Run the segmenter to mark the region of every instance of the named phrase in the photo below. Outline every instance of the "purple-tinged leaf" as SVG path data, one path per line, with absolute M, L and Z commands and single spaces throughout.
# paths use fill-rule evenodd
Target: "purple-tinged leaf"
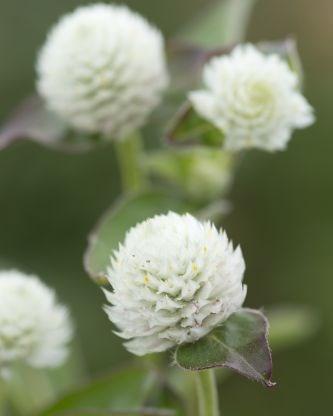
M 214 56 L 219 56 L 230 53 L 234 46 L 233 44 L 226 47 L 222 47 L 217 49 L 210 49 L 187 43 L 175 40 L 177 41 L 170 41 L 167 46 L 168 60 L 170 64 L 171 79 L 173 80 L 173 85 L 170 87 L 174 90 L 179 90 L 186 91 L 200 81 L 203 66 L 208 60 Z
M 90 150 L 97 142 L 96 137 L 86 135 L 69 130 L 68 126 L 53 113 L 47 109 L 42 99 L 38 95 L 33 95 L 23 101 L 0 129 L 0 149 L 4 148 L 14 142 L 22 140 L 31 140 L 52 148 L 64 151 L 72 152 Z
M 197 45 L 191 44 L 177 40 L 170 40 L 167 45 L 168 59 L 170 63 L 170 70 L 172 75 L 173 85 L 170 87 L 175 91 L 186 91 L 193 88 L 196 84 L 200 82 L 204 65 L 212 58 L 230 54 L 234 48 L 239 44 L 236 42 L 228 45 L 214 48 L 206 48 Z M 295 39 L 291 37 L 282 40 L 276 41 L 261 42 L 256 45 L 263 53 L 270 54 L 276 54 L 286 61 L 292 70 L 296 72 L 302 80 L 303 73 Z
M 65 125 L 61 121 L 45 108 L 43 100 L 37 96 L 32 96 L 23 101 L 5 124 L 0 131 L 0 147 L 4 147 L 14 141 L 22 139 L 30 139 L 35 140 L 44 144 L 52 144 L 61 140 L 67 130 Z
M 270 348 L 268 342 L 268 322 L 264 315 L 259 311 L 248 309 L 241 309 L 240 311 L 233 314 L 229 319 L 206 336 L 195 343 L 182 345 L 177 348 L 174 355 L 175 363 L 183 369 L 197 371 L 217 367 L 225 367 L 231 369 L 248 378 L 262 383 L 269 388 L 276 384 L 271 381 L 272 369 L 272 361 Z

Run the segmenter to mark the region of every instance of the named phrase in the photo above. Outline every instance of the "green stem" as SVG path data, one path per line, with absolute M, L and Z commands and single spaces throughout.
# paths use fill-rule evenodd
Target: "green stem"
M 6 388 L 8 396 L 8 400 L 16 410 L 18 414 L 23 416 L 27 415 L 34 414 L 53 401 L 56 397 L 56 393 L 54 388 L 47 373 L 44 371 L 20 365 L 14 368 L 11 376 L 6 382 Z
M 216 380 L 214 370 L 210 369 L 196 372 L 196 386 L 199 405 L 199 416 L 220 416 L 219 410 L 218 397 Z
M 6 414 L 7 396 L 6 386 L 4 380 L 3 382 L 2 378 L 0 374 L 0 416 L 4 416 Z
M 123 190 L 126 193 L 138 192 L 145 186 L 146 180 L 142 169 L 141 162 L 143 148 L 141 135 L 137 132 L 124 139 L 115 142 L 115 148 L 119 165 Z

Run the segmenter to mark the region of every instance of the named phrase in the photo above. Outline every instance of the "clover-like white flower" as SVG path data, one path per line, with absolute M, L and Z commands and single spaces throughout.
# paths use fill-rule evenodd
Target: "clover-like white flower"
M 171 212 L 166 215 L 156 216 L 137 225 L 128 232 L 124 242 L 114 254 L 108 276 L 113 291 L 105 291 L 107 299 L 112 305 L 105 308 L 110 319 L 119 329 L 118 335 L 129 341 L 124 344 L 128 350 L 137 355 L 163 351 L 177 345 L 196 341 L 208 333 L 241 307 L 246 295 L 246 287 L 242 283 L 245 266 L 240 248 L 234 250 L 225 233 L 217 230 L 210 222 L 200 222 L 189 214 L 181 215 Z
M 61 19 L 50 32 L 46 42 L 40 51 L 37 67 L 38 78 L 37 87 L 40 94 L 45 100 L 49 108 L 59 115 L 73 127 L 82 131 L 100 133 L 113 138 L 121 138 L 143 125 L 154 108 L 159 104 L 162 94 L 168 83 L 163 37 L 159 31 L 138 14 L 129 10 L 126 6 L 96 4 L 79 8 Z
M 72 327 L 67 308 L 57 303 L 55 293 L 41 282 L 37 277 L 23 274 L 17 270 L 0 271 L 0 374 L 4 375 L 10 371 L 11 364 L 15 362 L 23 362 L 33 367 L 41 368 L 59 366 L 64 362 L 68 354 L 68 344 L 72 335 Z
M 313 110 L 299 90 L 299 78 L 277 54 L 265 55 L 252 45 L 247 44 L 236 47 L 229 56 L 216 57 L 206 64 L 203 74 L 203 78 L 205 89 L 190 93 L 189 98 L 196 112 L 209 121 L 225 134 L 225 147 L 230 150 L 237 150 L 254 147 L 272 151 L 285 149 L 294 129 L 305 128 L 314 122 Z

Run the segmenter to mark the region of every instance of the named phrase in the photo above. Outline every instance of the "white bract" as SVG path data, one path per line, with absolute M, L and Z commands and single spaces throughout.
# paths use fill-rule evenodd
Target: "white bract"
M 38 91 L 45 100 L 50 109 L 59 115 L 73 127 L 86 132 L 103 134 L 115 138 L 121 138 L 143 125 L 154 108 L 159 104 L 162 94 L 168 83 L 168 77 L 165 59 L 164 40 L 159 30 L 149 24 L 143 17 L 123 6 L 96 4 L 80 8 L 62 18 L 49 33 L 47 40 L 40 52 L 37 64 L 38 79 L 37 83 Z
M 293 129 L 306 127 L 314 122 L 313 109 L 299 91 L 299 78 L 278 55 L 265 55 L 251 44 L 237 46 L 229 56 L 216 57 L 206 64 L 203 74 L 204 89 L 190 93 L 189 98 L 194 108 L 198 114 L 209 121 L 222 131 L 225 136 L 225 147 L 230 150 L 239 150 L 245 148 L 255 147 L 271 151 L 284 149 L 291 137 Z
M 61 365 L 65 360 L 68 354 L 68 344 L 72 335 L 72 327 L 67 308 L 57 303 L 54 292 L 40 281 L 37 277 L 23 274 L 17 270 L 0 271 L 0 376 L 10 372 L 10 365 L 16 362 L 23 362 L 33 367 L 55 367 Z
M 234 250 L 225 233 L 217 230 L 210 222 L 200 222 L 189 214 L 181 215 L 171 212 L 166 215 L 156 216 L 141 223 L 129 230 L 123 243 L 113 255 L 112 264 L 108 272 L 108 279 L 114 291 L 105 291 L 107 299 L 112 305 L 105 308 L 110 319 L 119 329 L 118 335 L 128 340 L 125 345 L 130 352 L 139 355 L 163 351 L 177 345 L 196 341 L 208 333 L 241 307 L 246 295 L 246 287 L 242 283 L 245 266 L 240 248 Z

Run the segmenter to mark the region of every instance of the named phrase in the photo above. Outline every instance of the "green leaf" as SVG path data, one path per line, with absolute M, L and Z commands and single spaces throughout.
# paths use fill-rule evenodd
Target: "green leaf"
M 315 334 L 319 327 L 320 323 L 317 313 L 312 309 L 305 306 L 286 305 L 284 306 L 274 306 L 265 311 L 265 313 L 269 320 L 270 324 L 270 328 L 269 339 L 271 344 L 275 350 L 286 349 L 305 342 Z
M 183 201 L 165 193 L 156 191 L 147 191 L 147 192 L 122 198 L 104 215 L 89 238 L 89 242 L 84 261 L 85 269 L 91 277 L 101 284 L 105 283 L 105 273 L 110 261 L 110 256 L 113 250 L 118 248 L 119 243 L 123 241 L 125 235 L 129 228 L 146 219 L 155 215 L 165 213 L 171 210 L 181 213 L 188 211 L 190 207 Z
M 187 344 L 180 346 L 176 349 L 174 358 L 176 364 L 182 368 L 189 370 L 202 370 L 217 367 L 224 367 L 229 368 L 253 380 L 258 381 L 269 387 L 275 384 L 271 381 L 272 363 L 271 354 L 267 339 L 268 331 L 268 323 L 263 314 L 259 311 L 248 309 L 243 309 L 230 316 L 228 320 L 218 327 L 205 337 L 192 344 Z
M 45 416 L 62 414 L 70 410 L 90 409 L 92 408 L 100 410 L 110 409 L 121 410 L 125 411 L 131 408 L 141 408 L 145 401 L 149 392 L 153 388 L 157 381 L 157 375 L 153 372 L 149 372 L 145 369 L 139 368 L 131 368 L 114 372 L 106 377 L 93 382 L 65 396 L 49 408 L 43 411 L 39 416 Z
M 210 47 L 215 47 L 224 44 L 238 42 L 243 40 L 247 29 L 250 16 L 256 0 L 218 0 L 205 7 L 198 17 L 191 25 L 186 27 L 180 34 L 180 38 L 191 43 L 197 44 L 201 46 Z
M 68 126 L 53 113 L 46 108 L 42 99 L 36 95 L 32 95 L 23 101 L 0 129 L 0 149 L 4 148 L 9 145 L 17 141 L 26 140 L 31 140 L 51 148 L 68 152 L 73 152 L 89 150 L 100 141 L 99 137 L 91 136 L 69 130 Z
M 211 123 L 199 116 L 190 103 L 186 102 L 175 115 L 168 128 L 166 134 L 166 138 L 169 143 L 175 145 L 203 145 L 220 148 L 222 147 L 224 140 L 223 133 L 212 125 Z
M 81 409 L 78 411 L 72 411 L 56 414 L 59 416 L 175 416 L 174 410 L 149 408 L 128 410 L 120 410 L 118 411 L 93 409 Z

